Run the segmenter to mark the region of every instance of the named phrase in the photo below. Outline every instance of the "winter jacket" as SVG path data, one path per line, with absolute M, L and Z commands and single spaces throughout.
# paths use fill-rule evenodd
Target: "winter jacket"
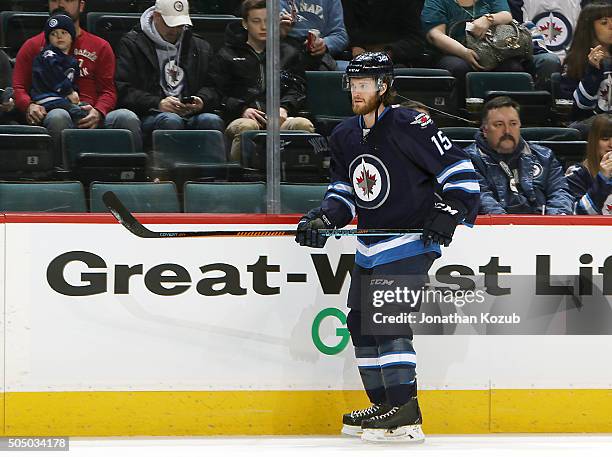
M 569 189 L 575 199 L 575 214 L 587 214 L 592 215 L 597 214 L 612 215 L 612 179 L 606 177 L 600 172 L 594 178 L 586 167 L 581 164 L 576 164 L 567 169 L 566 177 L 569 185 Z
M 114 79 L 115 73 L 115 54 L 107 41 L 82 29 L 81 30 L 71 50 L 79 63 L 79 95 L 81 102 L 89 104 L 104 116 L 114 109 L 117 101 L 117 96 Z M 24 113 L 32 101 L 29 95 L 32 83 L 32 69 L 34 60 L 46 44 L 45 36 L 43 32 L 24 42 L 17 55 L 13 76 L 13 85 L 17 109 Z
M 160 68 L 154 42 L 145 35 L 141 26 L 137 25 L 121 39 L 117 53 L 116 83 L 119 101 L 119 106 L 131 110 L 140 116 L 149 114 L 150 110 L 157 110 L 160 102 L 165 96 L 160 83 Z M 210 76 L 210 65 L 213 54 L 212 48 L 209 43 L 194 35 L 188 28 L 183 34 L 181 50 L 180 66 L 185 74 L 185 82 L 182 96 L 198 96 L 204 101 L 204 112 L 211 112 L 219 107 L 219 95 Z
M 561 94 L 564 98 L 573 99 L 573 108 L 571 116 L 572 120 L 582 120 L 597 114 L 612 112 L 611 102 L 612 96 L 612 63 L 603 62 L 600 70 L 588 63 L 583 79 L 579 81 L 569 78 L 565 73 L 561 78 Z
M 65 54 L 59 49 L 51 45 L 47 45 L 35 59 L 33 63 L 33 70 L 31 94 L 32 100 L 44 106 L 47 102 L 56 101 L 66 97 L 77 90 L 76 81 L 79 74 L 79 68 L 77 60 L 73 55 Z
M 384 45 L 392 53 L 393 63 L 409 65 L 423 54 L 425 47 L 425 40 L 421 30 L 420 16 L 423 5 L 423 0 L 342 0 L 345 24 L 349 37 L 351 47 L 364 47 L 378 45 Z
M 247 33 L 240 23 L 233 23 L 228 25 L 226 32 L 226 43 L 218 52 L 214 59 L 211 71 L 211 76 L 222 95 L 222 101 L 224 116 L 228 122 L 241 117 L 246 108 L 255 108 L 265 112 L 266 94 L 266 58 L 265 51 L 258 54 L 247 44 Z M 294 116 L 304 103 L 306 96 L 303 63 L 300 52 L 286 43 L 281 42 L 280 49 L 281 87 L 280 106 L 286 109 L 290 116 Z
M 569 192 L 568 185 L 561 166 L 550 149 L 538 145 L 526 143 L 522 138 L 516 149 L 520 151 L 519 162 L 519 198 L 523 203 L 522 207 L 517 209 L 513 206 L 518 197 L 509 189 L 509 178 L 494 157 L 498 154 L 491 150 L 485 138 L 479 133 L 476 138 L 476 142 L 465 149 L 473 163 L 479 178 L 481 191 L 479 214 L 501 214 L 524 213 L 541 214 L 544 206 L 545 214 L 556 215 L 573 213 L 573 198 Z
M 330 54 L 337 55 L 348 47 L 348 37 L 344 23 L 342 3 L 337 0 L 294 0 L 297 7 L 297 21 L 289 33 L 290 37 L 297 39 L 302 42 L 306 39 L 309 29 L 315 29 L 319 30 Z M 280 0 L 282 8 L 289 12 L 291 11 L 289 4 L 291 0 Z

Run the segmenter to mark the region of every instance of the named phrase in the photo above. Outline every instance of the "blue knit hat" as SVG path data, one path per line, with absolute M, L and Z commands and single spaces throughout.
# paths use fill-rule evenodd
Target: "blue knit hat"
M 73 43 L 76 38 L 76 30 L 72 19 L 68 15 L 64 14 L 56 14 L 48 18 L 44 28 L 45 38 L 48 43 L 49 41 L 49 36 L 51 32 L 58 29 L 62 29 L 68 32 L 71 35 Z

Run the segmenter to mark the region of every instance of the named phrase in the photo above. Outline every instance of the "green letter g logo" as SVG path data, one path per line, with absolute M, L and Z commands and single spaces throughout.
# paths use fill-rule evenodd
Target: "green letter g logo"
M 343 351 L 347 345 L 350 338 L 349 332 L 347 328 L 336 328 L 336 335 L 341 337 L 341 339 L 336 346 L 328 346 L 323 343 L 320 337 L 319 331 L 321 323 L 325 318 L 331 316 L 335 317 L 340 321 L 342 325 L 346 325 L 346 315 L 340 310 L 336 308 L 326 308 L 318 313 L 313 322 L 312 327 L 312 338 L 314 344 L 321 353 L 328 355 L 334 355 Z

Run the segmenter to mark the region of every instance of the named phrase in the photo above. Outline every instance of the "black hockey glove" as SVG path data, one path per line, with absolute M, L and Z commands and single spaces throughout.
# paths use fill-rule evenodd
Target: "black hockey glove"
M 448 246 L 452 240 L 456 226 L 460 223 L 464 216 L 465 211 L 459 210 L 452 207 L 446 203 L 442 202 L 436 202 L 434 208 L 429 217 L 424 224 L 422 237 L 425 247 L 433 242 L 438 243 L 443 246 Z
M 301 245 L 316 248 L 322 248 L 324 247 L 328 237 L 319 233 L 319 229 L 330 229 L 334 227 L 327 217 L 319 208 L 310 211 L 301 219 L 297 227 L 297 232 L 295 241 Z

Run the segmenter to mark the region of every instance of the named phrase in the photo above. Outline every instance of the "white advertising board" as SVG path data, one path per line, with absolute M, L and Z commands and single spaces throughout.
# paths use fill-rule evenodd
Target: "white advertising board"
M 353 390 L 361 387 L 342 321 L 324 310 L 336 308 L 346 313 L 345 302 L 350 277 L 348 270 L 354 250 L 354 238 L 330 239 L 324 251 L 299 247 L 291 238 L 181 239 L 139 239 L 117 224 L 37 223 L 6 224 L 6 352 L 6 390 L 16 392 L 127 390 Z M 416 335 L 419 383 L 421 389 L 447 389 L 611 387 L 612 367 L 590 353 L 605 354 L 612 350 L 612 336 L 542 336 Z M 577 274 L 582 254 L 590 254 L 594 271 L 612 254 L 610 226 L 569 226 L 479 225 L 471 229 L 460 227 L 452 246 L 435 262 L 431 273 L 452 264 L 469 268 L 476 273 L 496 257 L 515 274 L 535 275 L 537 256 L 549 256 L 551 274 Z M 294 226 L 228 224 L 224 225 L 172 225 L 173 229 L 282 229 Z M 316 333 L 322 344 L 313 342 L 313 323 L 319 314 L 322 320 Z M 333 356 L 321 352 L 321 344 L 331 349 Z

